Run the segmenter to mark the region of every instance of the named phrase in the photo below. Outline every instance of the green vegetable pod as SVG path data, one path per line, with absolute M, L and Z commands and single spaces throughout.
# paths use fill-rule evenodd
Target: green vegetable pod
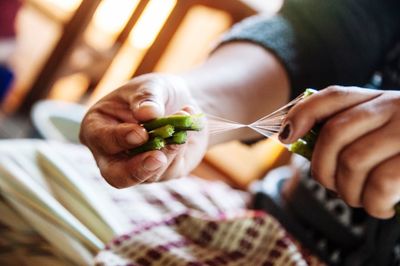
M 174 126 L 168 124 L 168 125 L 163 126 L 155 129 L 149 132 L 149 137 L 152 138 L 159 137 L 164 139 L 173 136 L 173 135 L 175 131 Z
M 159 150 L 163 148 L 167 145 L 178 144 L 182 144 L 186 143 L 188 137 L 186 131 L 190 130 L 193 131 L 197 131 L 202 130 L 203 126 L 202 121 L 202 113 L 197 115 L 174 115 L 158 118 L 150 121 L 143 124 L 143 126 L 147 131 L 149 135 L 149 141 L 141 146 L 130 150 L 125 153 L 129 156 L 134 156 L 141 153 L 153 150 Z
M 155 137 L 155 138 L 149 140 L 149 141 L 142 145 L 131 150 L 127 151 L 127 155 L 132 156 L 134 156 L 138 154 L 153 150 L 159 150 L 165 147 L 166 143 L 166 142 L 163 138 L 159 137 Z
M 172 137 L 166 139 L 166 141 L 167 145 L 176 144 L 182 144 L 186 143 L 187 139 L 187 132 L 185 131 L 178 131 L 180 132 L 176 132 Z
M 169 116 L 163 117 L 152 120 L 143 124 L 143 127 L 148 131 L 149 131 L 168 125 L 172 125 L 177 131 L 188 130 L 200 131 L 203 127 L 201 121 L 201 119 L 202 115 L 171 115 Z

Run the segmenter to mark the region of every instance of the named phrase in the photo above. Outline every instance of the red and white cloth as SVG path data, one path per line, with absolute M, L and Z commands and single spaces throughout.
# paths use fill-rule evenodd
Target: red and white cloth
M 275 219 L 263 213 L 248 211 L 241 211 L 231 215 L 224 214 L 212 218 L 206 215 L 191 211 L 170 217 L 158 222 L 154 222 L 137 226 L 131 233 L 119 236 L 96 256 L 95 265 L 124 265 L 128 266 L 139 265 L 145 266 L 156 265 L 181 265 L 190 266 L 213 265 L 263 265 L 267 266 L 278 265 L 323 265 L 318 260 L 301 250 Z
M 56 169 L 61 169 L 64 175 L 75 175 L 77 183 L 81 179 L 93 192 L 85 195 L 93 195 L 99 217 L 105 212 L 109 214 L 107 220 L 119 233 L 92 257 L 81 255 L 93 264 L 99 266 L 134 265 L 138 266 L 155 265 L 169 266 L 196 265 L 323 265 L 318 259 L 304 250 L 285 230 L 274 218 L 263 212 L 258 212 L 247 209 L 251 194 L 233 189 L 223 182 L 206 180 L 194 177 L 188 177 L 170 181 L 151 184 L 145 184 L 121 190 L 112 188 L 102 179 L 89 151 L 80 146 L 57 143 L 46 143 L 31 141 L 12 141 L 1 146 L 2 156 L 10 157 L 28 173 L 43 187 L 47 187 L 46 182 L 52 179 L 51 173 L 57 173 Z M 16 265 L 57 265 L 88 265 L 79 260 L 67 256 L 72 254 L 66 252 L 68 242 L 63 244 L 51 242 L 52 237 L 45 234 L 49 231 L 41 231 L 29 220 L 24 219 L 25 215 L 8 200 L 0 200 L 0 205 L 8 208 L 9 215 L 3 211 L 0 217 L 0 261 L 14 261 Z M 35 156 L 41 146 L 41 159 L 38 165 Z M 48 179 L 40 179 L 41 172 L 46 173 L 45 169 L 54 171 L 47 171 Z M 98 230 L 85 223 L 94 233 Z M 21 221 L 22 226 L 17 226 L 17 216 Z M 110 223 L 109 218 L 116 219 L 117 223 Z M 56 198 L 63 194 L 55 194 Z M 56 168 L 60 163 L 62 168 Z

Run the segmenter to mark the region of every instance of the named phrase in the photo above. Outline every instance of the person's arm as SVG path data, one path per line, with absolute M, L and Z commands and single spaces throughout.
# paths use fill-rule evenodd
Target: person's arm
M 306 87 L 321 88 L 334 84 L 347 85 L 364 85 L 368 82 L 372 75 L 382 64 L 385 56 L 400 34 L 400 2 L 396 0 L 362 0 L 358 1 L 348 0 L 322 1 L 318 0 L 286 0 L 284 5 L 279 15 L 269 18 L 261 16 L 249 18 L 236 26 L 225 36 L 224 42 L 241 41 L 251 42 L 261 46 L 273 53 L 283 64 L 288 73 L 290 79 L 292 98 L 304 91 Z
M 206 62 L 199 67 L 182 75 L 186 82 L 191 93 L 204 112 L 208 114 L 215 115 L 219 117 L 243 123 L 250 123 L 275 110 L 282 105 L 286 103 L 289 98 L 289 83 L 286 71 L 280 61 L 273 54 L 259 46 L 252 43 L 240 42 L 232 42 L 219 47 L 210 57 Z M 236 139 L 248 139 L 257 136 L 256 133 L 249 130 L 235 130 L 216 137 L 211 136 L 211 144 Z

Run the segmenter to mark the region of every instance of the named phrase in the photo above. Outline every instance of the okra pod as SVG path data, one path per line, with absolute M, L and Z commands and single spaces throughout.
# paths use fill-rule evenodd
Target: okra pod
M 142 145 L 131 150 L 127 151 L 127 155 L 132 156 L 149 151 L 154 150 L 159 150 L 165 147 L 165 143 L 166 144 L 164 139 L 159 137 L 155 137 L 155 138 L 149 140 L 149 141 Z
M 309 160 L 311 160 L 313 151 L 311 146 L 306 142 L 302 139 L 300 139 L 298 140 L 289 146 L 289 151 L 290 151 L 297 154 L 302 156 Z
M 176 144 L 182 144 L 186 143 L 187 139 L 187 132 L 185 131 L 181 131 L 174 133 L 173 136 L 165 140 L 167 145 Z
M 159 128 L 157 128 L 149 132 L 150 139 L 151 138 L 159 137 L 164 139 L 173 136 L 173 135 L 175 131 L 174 126 L 170 125 L 166 125 Z
M 152 120 L 143 124 L 143 127 L 148 131 L 150 131 L 167 125 L 171 125 L 177 130 L 194 130 L 198 131 L 202 129 L 201 120 L 199 115 L 171 115 L 169 116 L 163 117 Z

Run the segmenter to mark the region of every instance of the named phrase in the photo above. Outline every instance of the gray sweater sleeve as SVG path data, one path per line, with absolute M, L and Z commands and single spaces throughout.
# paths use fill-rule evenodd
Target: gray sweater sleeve
M 291 84 L 293 98 L 307 87 L 321 88 L 332 84 L 351 85 L 362 85 L 366 83 L 376 69 L 381 65 L 388 50 L 400 36 L 400 1 L 396 0 L 286 0 L 282 9 L 278 15 L 271 17 L 256 16 L 245 20 L 232 28 L 222 39 L 222 43 L 237 41 L 248 41 L 261 45 L 275 54 L 281 61 L 287 70 Z

